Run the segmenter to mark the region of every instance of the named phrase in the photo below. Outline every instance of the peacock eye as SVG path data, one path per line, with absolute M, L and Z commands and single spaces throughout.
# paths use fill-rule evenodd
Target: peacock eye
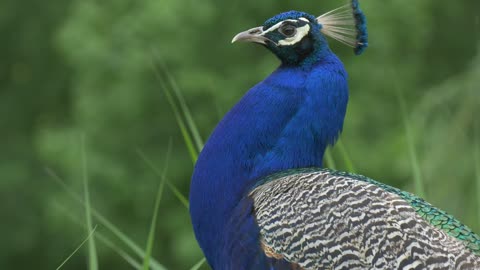
M 279 31 L 280 33 L 287 37 L 293 37 L 296 33 L 297 31 L 295 26 L 288 24 L 283 26 L 279 29 Z

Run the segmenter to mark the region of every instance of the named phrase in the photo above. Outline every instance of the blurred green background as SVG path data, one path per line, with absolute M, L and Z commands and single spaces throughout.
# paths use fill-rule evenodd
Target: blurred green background
M 55 269 L 86 237 L 84 209 L 46 171 L 47 167 L 82 197 L 82 150 L 86 152 L 92 206 L 141 247 L 145 249 L 159 178 L 139 155 L 138 150 L 144 152 L 158 170 L 162 170 L 170 137 L 172 146 L 167 177 L 184 195 L 188 194 L 193 164 L 162 86 L 169 72 L 183 94 L 202 138 L 206 139 L 223 114 L 253 85 L 268 75 L 279 63 L 274 56 L 259 46 L 229 43 L 236 33 L 261 24 L 268 18 L 283 11 L 295 9 L 318 15 L 344 4 L 344 1 L 214 0 L 73 0 L 27 1 L 1 0 L 0 5 L 0 216 L 0 269 Z M 357 172 L 414 193 L 414 172 L 417 165 L 428 201 L 453 214 L 476 231 L 480 231 L 480 160 L 478 151 L 480 106 L 480 2 L 476 0 L 447 1 L 443 0 L 365 0 L 361 2 L 368 19 L 370 46 L 364 55 L 356 58 L 350 49 L 334 41 L 330 42 L 332 48 L 343 60 L 350 75 L 350 101 L 342 140 Z M 188 269 L 201 259 L 202 255 L 194 238 L 187 210 L 169 189 L 165 189 L 160 205 L 153 255 L 167 269 Z M 133 269 L 130 265 L 112 249 L 96 238 L 100 269 Z M 140 263 L 140 258 L 95 218 L 98 233 L 110 240 L 115 248 L 125 250 Z M 62 269 L 87 269 L 87 250 L 85 245 Z M 338 169 L 347 169 L 337 147 L 332 151 Z M 399 94 L 404 96 L 407 114 L 402 114 Z M 414 146 L 417 162 L 413 161 L 409 146 Z M 412 132 L 409 144 L 405 122 Z M 86 138 L 85 148 L 81 142 L 82 133 Z

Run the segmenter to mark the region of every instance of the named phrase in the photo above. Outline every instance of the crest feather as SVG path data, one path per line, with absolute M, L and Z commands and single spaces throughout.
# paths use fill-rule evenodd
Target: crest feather
M 360 55 L 368 45 L 368 37 L 366 23 L 366 19 L 362 11 L 360 10 L 358 0 L 352 0 L 351 3 L 330 11 L 318 17 L 317 22 L 322 25 L 321 32 L 325 35 L 330 37 L 354 49 L 355 54 Z

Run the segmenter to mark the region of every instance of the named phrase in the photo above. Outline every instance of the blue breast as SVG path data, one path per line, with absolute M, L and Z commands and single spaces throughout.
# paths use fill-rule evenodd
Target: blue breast
M 214 269 L 268 269 L 266 259 L 259 247 L 258 238 L 258 230 L 252 210 L 252 201 L 246 196 L 258 180 L 276 172 L 288 169 L 307 167 L 321 167 L 323 155 L 327 145 L 334 142 L 342 128 L 348 97 L 347 76 L 341 61 L 329 50 L 323 55 L 322 60 L 310 65 L 293 67 L 281 66 L 265 80 L 251 89 L 222 120 L 211 135 L 198 159 L 193 176 L 190 195 L 192 223 L 198 240 L 210 264 Z M 232 267 L 231 262 L 238 262 L 238 266 Z

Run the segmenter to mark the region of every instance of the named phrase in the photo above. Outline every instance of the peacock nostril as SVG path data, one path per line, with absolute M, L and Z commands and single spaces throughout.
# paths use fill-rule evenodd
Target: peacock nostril
M 253 29 L 249 31 L 249 34 L 257 34 L 261 33 L 260 29 Z

